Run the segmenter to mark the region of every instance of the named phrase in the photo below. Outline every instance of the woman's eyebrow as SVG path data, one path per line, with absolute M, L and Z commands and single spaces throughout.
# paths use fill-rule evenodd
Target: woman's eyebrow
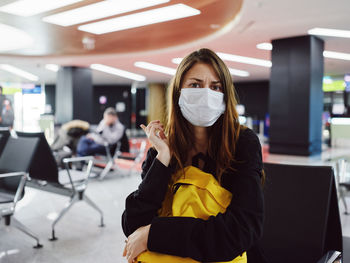
M 203 80 L 195 78 L 190 78 L 187 80 L 194 80 L 199 82 L 203 82 Z M 215 81 L 210 82 L 213 84 L 219 84 L 217 83 L 221 84 L 221 81 L 219 80 Z
M 194 80 L 199 82 L 203 82 L 203 80 L 195 78 L 190 78 L 187 80 Z

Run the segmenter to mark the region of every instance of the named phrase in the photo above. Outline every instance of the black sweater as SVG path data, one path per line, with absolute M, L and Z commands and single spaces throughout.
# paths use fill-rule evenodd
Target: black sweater
M 188 217 L 157 217 L 157 211 L 161 206 L 167 190 L 169 180 L 174 170 L 170 167 L 166 167 L 156 158 L 157 152 L 152 148 L 147 152 L 147 157 L 142 166 L 142 181 L 137 190 L 129 195 L 126 200 L 126 208 L 122 217 L 123 232 L 128 236 L 141 226 L 151 224 L 147 247 L 151 251 L 184 257 L 190 257 L 201 262 L 220 261 L 230 261 L 246 250 L 249 259 L 249 249 L 255 245 L 262 235 L 264 211 L 261 181 L 262 162 L 261 147 L 258 139 L 254 132 L 248 128 L 241 131 L 236 147 L 235 161 L 232 165 L 236 172 L 227 172 L 222 175 L 222 186 L 233 194 L 232 200 L 225 213 L 221 213 L 206 220 Z M 203 170 L 212 174 L 215 166 L 213 162 L 207 161 Z

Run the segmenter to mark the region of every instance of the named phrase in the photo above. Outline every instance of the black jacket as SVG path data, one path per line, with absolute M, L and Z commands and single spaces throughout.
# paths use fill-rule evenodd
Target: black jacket
M 227 172 L 222 175 L 222 186 L 233 193 L 232 200 L 225 213 L 221 213 L 206 220 L 188 217 L 157 217 L 157 211 L 161 207 L 173 169 L 165 166 L 156 158 L 157 152 L 153 148 L 148 151 L 146 160 L 143 164 L 142 181 L 137 190 L 129 195 L 126 200 L 126 208 L 122 217 L 123 232 L 128 236 L 141 226 L 151 224 L 147 247 L 151 251 L 184 257 L 190 257 L 201 262 L 220 261 L 230 261 L 247 250 L 248 262 L 259 262 L 258 258 L 250 261 L 250 250 L 259 252 L 255 245 L 262 236 L 264 212 L 261 179 L 261 172 L 263 168 L 260 142 L 254 132 L 248 128 L 241 131 L 236 147 L 235 161 L 232 165 L 236 172 Z M 203 171 L 215 174 L 215 165 L 214 161 L 207 160 Z

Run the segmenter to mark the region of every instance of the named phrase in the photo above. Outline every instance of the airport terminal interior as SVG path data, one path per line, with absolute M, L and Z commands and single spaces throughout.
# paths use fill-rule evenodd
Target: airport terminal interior
M 139 188 L 143 163 L 152 145 L 140 125 L 159 119 L 166 126 L 170 83 L 181 61 L 191 52 L 204 48 L 212 49 L 230 70 L 238 100 L 236 106 L 240 124 L 252 129 L 260 141 L 266 179 L 263 188 L 265 204 L 264 232 L 259 242 L 269 263 L 310 262 L 350 262 L 350 0 L 294 0 L 127 0 L 0 0 L 0 140 L 0 263 L 27 263 L 128 262 L 123 255 L 126 237 L 121 226 L 126 197 Z M 115 140 L 99 142 L 106 122 L 113 131 Z M 90 152 L 92 141 L 96 150 Z

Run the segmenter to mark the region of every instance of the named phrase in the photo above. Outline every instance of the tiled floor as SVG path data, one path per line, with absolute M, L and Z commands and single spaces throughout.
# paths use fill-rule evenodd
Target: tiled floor
M 136 189 L 140 181 L 139 175 L 126 176 L 122 177 L 110 174 L 104 181 L 92 180 L 87 190 L 87 195 L 98 204 L 105 214 L 105 228 L 99 228 L 99 215 L 88 205 L 82 202 L 77 203 L 63 218 L 58 224 L 56 228 L 57 241 L 51 243 L 48 239 L 50 235 L 52 219 L 63 207 L 69 198 L 31 188 L 27 188 L 24 198 L 17 207 L 16 218 L 26 225 L 40 237 L 40 241 L 45 246 L 41 249 L 33 249 L 34 241 L 14 228 L 4 227 L 4 223 L 0 221 L 0 263 L 37 263 L 41 262 L 58 263 L 96 262 L 113 263 L 126 262 L 122 256 L 122 252 L 125 238 L 121 228 L 121 215 L 124 208 L 124 200 L 129 193 Z M 350 216 L 342 215 L 343 234 L 350 237 Z M 350 205 L 350 196 L 347 200 Z M 343 210 L 342 204 L 339 209 Z

